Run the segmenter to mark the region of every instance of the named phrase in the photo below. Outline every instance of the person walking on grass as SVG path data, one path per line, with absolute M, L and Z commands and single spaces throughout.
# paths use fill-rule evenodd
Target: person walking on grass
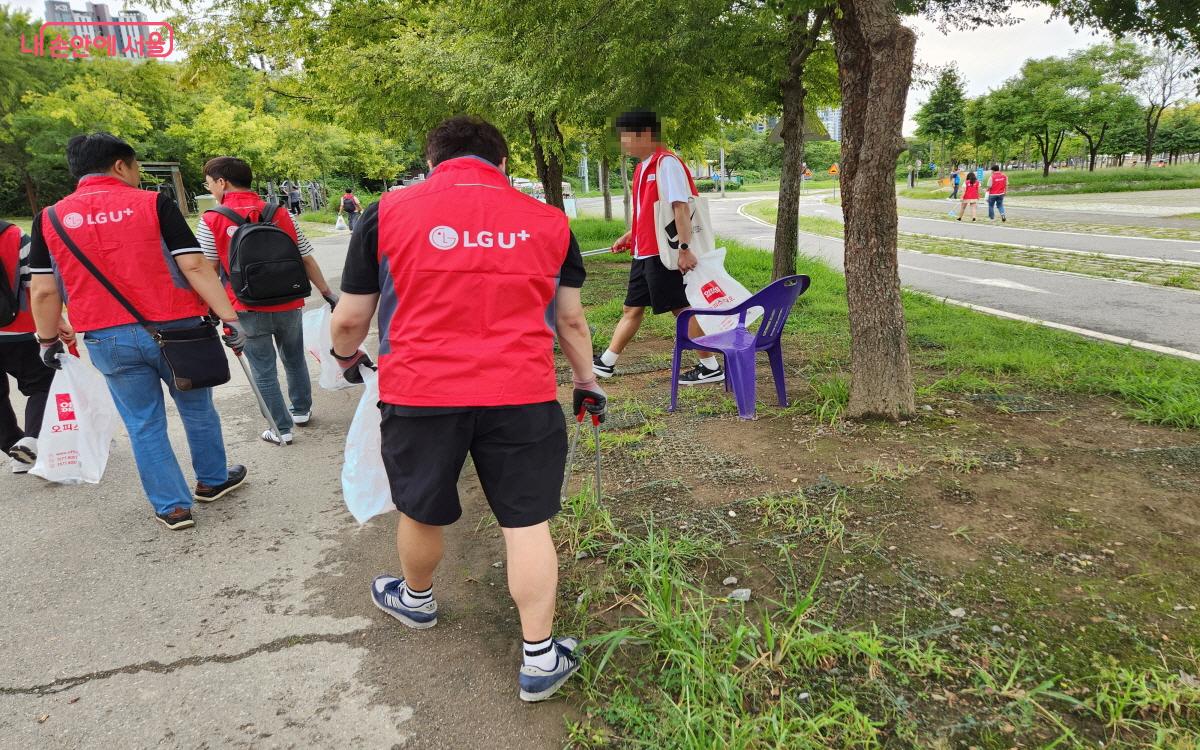
M 466 456 L 470 453 L 484 493 L 504 535 L 509 589 L 518 611 L 525 655 L 518 673 L 519 698 L 530 702 L 548 699 L 579 667 L 578 640 L 553 635 L 558 561 L 548 522 L 558 511 L 566 454 L 565 418 L 558 403 L 554 351 L 555 337 L 574 374 L 573 411 L 585 409 L 603 419 L 607 400 L 591 372 L 591 337 L 579 294 L 586 275 L 579 247 L 563 212 L 511 188 L 505 173 L 509 147 L 498 129 L 481 118 L 461 116 L 441 122 L 427 137 L 426 156 L 432 171 L 428 179 L 401 191 L 388 192 L 367 208 L 351 237 L 342 278 L 342 297 L 332 316 L 332 355 L 340 362 L 350 382 L 362 382 L 362 370 L 374 363 L 359 349 L 378 310 L 381 454 L 398 511 L 397 542 L 401 574 L 377 576 L 370 589 L 374 605 L 410 628 L 435 627 L 439 609 L 433 593 L 434 576 L 443 555 L 443 528 L 461 517 L 457 484 Z
M 994 212 L 998 210 L 1002 222 L 1006 222 L 1006 218 L 1004 206 L 1004 200 L 1007 184 L 1007 175 L 1002 172 L 999 164 L 993 164 L 991 173 L 988 182 L 988 192 L 987 196 L 988 216 L 989 220 L 994 220 L 995 216 Z
M 979 183 L 974 172 L 968 172 L 967 175 L 959 210 L 957 220 L 961 221 L 964 214 L 969 205 L 971 212 L 971 220 L 976 221 L 977 202 L 979 197 Z
M 655 315 L 670 312 L 677 317 L 690 306 L 685 292 L 684 275 L 698 264 L 697 258 L 689 248 L 692 230 L 689 201 L 697 192 L 692 179 L 677 156 L 661 144 L 661 127 L 655 112 L 635 110 L 621 114 L 616 123 L 624 152 L 641 159 L 633 178 L 631 229 L 612 245 L 613 252 L 631 251 L 633 255 L 622 316 L 605 351 L 594 358 L 593 373 L 602 378 L 613 377 L 619 357 L 640 328 L 647 306 Z M 655 224 L 655 203 L 661 199 L 672 206 L 679 239 L 678 270 L 668 269 L 661 261 Z M 698 365 L 679 377 L 679 385 L 691 385 L 725 381 L 725 372 L 714 355 L 708 354 L 699 358 Z M 703 335 L 697 319 L 692 318 L 689 327 L 690 336 L 697 337 Z
M 75 191 L 35 217 L 31 234 L 30 262 L 32 306 L 42 361 L 49 367 L 61 369 L 63 288 L 70 302 L 70 325 L 82 332 L 92 363 L 103 375 L 130 437 L 139 476 L 158 520 L 172 530 L 193 527 L 192 502 L 214 502 L 242 484 L 248 475 L 244 465 L 227 465 L 220 418 L 213 404 L 211 387 L 180 391 L 160 347 L 147 331 L 73 252 L 74 246 L 157 330 L 196 328 L 210 309 L 225 323 L 225 345 L 238 350 L 246 343 L 242 325 L 217 276 L 178 207 L 163 194 L 138 189 L 140 171 L 133 147 L 111 134 L 101 132 L 73 137 L 66 146 L 67 166 L 78 181 Z M 169 441 L 161 382 L 166 382 L 183 421 L 197 483 L 189 489 Z
M 36 461 L 40 431 L 54 371 L 42 365 L 39 344 L 35 340 L 36 327 L 31 309 L 29 264 L 30 238 L 16 226 L 0 220 L 0 322 L 7 321 L 0 329 L 0 447 L 11 459 L 10 472 L 17 474 L 28 473 Z M 9 375 L 13 378 L 19 391 L 26 397 L 23 426 L 18 420 L 9 399 Z M 66 321 L 60 318 L 57 337 L 68 347 L 76 341 L 74 331 Z
M 276 305 L 252 306 L 237 299 L 229 282 L 231 237 L 237 226 L 234 217 L 222 212 L 231 212 L 239 217 L 260 220 L 267 205 L 250 187 L 253 181 L 252 168 L 242 159 L 224 156 L 211 159 L 204 164 L 205 185 L 222 208 L 205 212 L 198 226 L 197 238 L 205 256 L 224 280 L 228 297 L 245 329 L 246 341 L 244 349 L 259 389 L 279 432 L 269 428 L 261 434 L 261 439 L 274 444 L 293 443 L 293 426 L 306 424 L 311 420 L 312 398 L 311 383 L 303 337 L 302 312 L 306 301 L 302 298 Z M 290 236 L 296 244 L 309 280 L 332 308 L 337 299 L 312 255 L 313 246 L 287 211 L 276 211 L 270 221 Z M 279 384 L 276 365 L 277 352 L 284 365 L 290 405 L 285 403 Z

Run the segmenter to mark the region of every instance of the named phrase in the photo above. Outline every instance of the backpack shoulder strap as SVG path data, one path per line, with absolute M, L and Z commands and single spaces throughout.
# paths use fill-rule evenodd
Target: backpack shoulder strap
M 7 231 L 10 227 L 15 226 L 11 223 L 0 219 L 0 235 Z
M 229 219 L 239 226 L 247 223 L 247 219 L 231 209 L 222 205 L 206 210 L 205 214 L 210 212 L 219 214 Z
M 279 207 L 278 203 L 271 201 L 266 203 L 262 211 L 261 217 L 261 221 L 265 223 L 273 223 L 273 218 Z

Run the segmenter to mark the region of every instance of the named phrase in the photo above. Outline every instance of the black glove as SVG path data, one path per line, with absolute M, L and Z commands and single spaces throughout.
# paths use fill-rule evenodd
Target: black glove
M 60 355 L 64 354 L 64 345 L 60 339 L 55 339 L 52 343 L 46 344 L 40 344 L 40 348 L 41 358 L 44 365 L 53 369 L 58 370 L 62 370 L 62 365 L 59 359 Z
M 586 409 L 587 413 L 597 417 L 600 422 L 604 422 L 607 408 L 607 395 L 594 380 L 589 383 L 576 384 L 573 393 L 573 415 L 578 417 L 582 409 Z
M 330 306 L 331 310 L 335 309 L 337 303 L 339 299 L 339 295 L 335 292 L 331 290 L 329 294 L 322 294 L 323 298 Z
M 334 356 L 343 371 L 343 375 L 347 382 L 354 384 L 363 384 L 363 377 L 360 367 L 366 367 L 373 369 L 377 368 L 367 353 L 360 349 L 351 357 L 344 359 L 337 355 L 331 347 L 330 353 Z

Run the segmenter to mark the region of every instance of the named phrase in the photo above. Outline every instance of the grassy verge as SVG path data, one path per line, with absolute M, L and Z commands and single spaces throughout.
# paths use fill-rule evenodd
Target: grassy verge
M 1200 242 L 1200 230 L 1183 228 L 1139 225 L 1135 226 L 1116 224 L 1088 224 L 1070 221 L 1069 214 L 1063 214 L 1063 220 L 1048 220 L 1032 218 L 1022 215 L 1020 207 L 1009 207 L 1010 226 L 1018 228 L 1089 234 L 1102 234 L 1161 239 L 1174 239 Z M 956 219 L 947 215 L 951 206 L 957 212 L 957 204 L 944 203 L 927 209 L 904 207 L 900 207 L 899 215 L 952 222 Z M 986 205 L 981 204 L 979 208 L 981 220 L 986 219 Z
M 1044 178 L 1039 170 L 1018 170 L 1009 172 L 1009 195 L 1050 195 L 1200 188 L 1200 165 L 1181 165 L 1167 168 L 1107 168 L 1089 172 L 1085 170 L 1057 170 Z M 905 197 L 922 198 L 947 197 L 950 188 L 942 188 L 932 180 L 924 180 L 914 189 L 902 188 L 900 194 Z
M 1113 397 L 1122 402 L 1132 417 L 1148 423 L 1200 429 L 1200 364 L 1100 342 L 1035 325 L 1000 319 L 950 305 L 916 292 L 903 293 L 914 360 L 923 370 L 917 381 L 923 390 L 968 390 L 998 393 L 1019 384 L 1049 391 Z M 812 288 L 800 300 L 801 313 L 790 318 L 787 329 L 803 339 L 797 345 L 814 357 L 845 369 L 849 361 L 849 336 L 844 276 L 817 259 L 801 259 L 800 268 L 813 278 Z M 597 342 L 602 344 L 620 316 L 624 278 L 610 273 L 600 274 L 584 288 L 584 302 L 590 305 L 589 320 L 598 327 Z M 727 269 L 751 289 L 763 288 L 771 279 L 770 255 L 743 244 L 722 240 L 728 249 Z M 572 223 L 583 247 L 600 246 L 618 236 L 622 223 L 586 218 Z M 648 316 L 648 334 L 671 337 L 674 325 L 664 316 Z M 627 256 L 589 257 L 589 268 L 615 264 L 626 267 Z M 810 219 L 814 222 L 838 222 L 828 219 Z
M 569 723 L 569 746 L 576 748 L 942 748 L 1083 747 L 1193 749 L 1200 730 L 1200 662 L 1187 612 L 1192 590 L 1137 557 L 1159 548 L 1170 561 L 1175 540 L 1111 542 L 1087 526 L 1113 519 L 1065 518 L 1079 509 L 1054 510 L 1064 487 L 1022 486 L 1049 456 L 1000 471 L 984 464 L 1014 460 L 973 447 L 972 436 L 1008 446 L 1012 432 L 936 413 L 897 432 L 903 447 L 928 454 L 917 462 L 874 444 L 886 428 L 840 425 L 837 415 L 846 403 L 849 338 L 843 277 L 819 261 L 801 258 L 800 265 L 814 280 L 785 329 L 786 360 L 812 388 L 786 409 L 765 409 L 758 423 L 688 422 L 688 415 L 727 414 L 730 407 L 717 391 L 686 390 L 682 416 L 647 403 L 645 382 L 613 381 L 613 416 L 601 440 L 610 477 L 652 482 L 659 490 L 648 495 L 619 483 L 597 504 L 586 484 L 568 499 L 553 528 L 562 558 L 562 630 L 586 636 L 581 718 Z M 1200 366 L 947 306 L 920 294 L 904 294 L 920 399 L 1023 389 L 1116 397 L 1144 421 L 1200 428 Z M 1026 513 L 1045 513 L 1071 553 L 1051 554 L 1020 548 L 1021 537 L 977 532 L 996 497 L 964 510 L 970 525 L 921 512 L 934 488 L 993 487 L 1007 476 Z M 722 504 L 698 502 L 688 493 L 720 480 L 696 456 L 738 445 L 747 450 L 731 471 L 754 466 L 751 454 L 788 462 L 779 486 Z M 589 258 L 585 302 L 601 343 L 619 316 L 628 258 L 606 255 Z M 867 443 L 861 483 L 798 484 L 792 461 L 817 448 L 823 434 L 829 443 L 815 463 L 834 474 L 857 444 Z M 728 270 L 753 289 L 769 282 L 771 255 L 728 241 Z M 582 219 L 572 225 L 584 247 L 602 246 L 622 231 L 621 223 Z M 966 544 L 962 557 L 903 559 L 906 534 L 933 535 L 949 541 L 912 541 L 920 551 Z M 689 436 L 709 435 L 677 470 L 659 468 Z M 673 330 L 655 315 L 639 335 L 665 350 Z M 1142 616 L 1151 608 L 1163 610 L 1183 629 L 1159 635 Z M 1101 547 L 1121 562 L 1111 577 L 1089 576 Z M 1017 518 L 1003 505 L 996 510 L 1001 532 Z M 752 590 L 748 603 L 728 596 L 742 585 Z M 621 415 L 639 413 L 622 428 Z M 1097 447 L 1085 440 L 1089 462 Z
M 31 231 L 32 223 L 32 217 L 0 217 L 4 220 L 21 228 L 21 230 L 27 234 Z

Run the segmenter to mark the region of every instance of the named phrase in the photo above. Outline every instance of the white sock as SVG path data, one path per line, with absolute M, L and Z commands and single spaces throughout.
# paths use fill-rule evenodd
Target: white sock
M 424 605 L 432 600 L 432 586 L 428 589 L 424 591 L 413 591 L 406 581 L 401 590 L 401 601 L 404 606 L 416 608 Z
M 558 653 L 552 637 L 538 642 L 523 641 L 524 649 L 524 665 L 536 667 L 545 671 L 552 671 L 558 663 Z
M 707 369 L 712 370 L 718 369 L 719 365 L 716 357 L 714 356 L 705 357 L 699 358 L 699 363 Z
M 619 357 L 619 354 L 614 353 L 610 350 L 607 350 L 601 355 L 600 359 L 603 364 L 610 367 L 615 365 Z

